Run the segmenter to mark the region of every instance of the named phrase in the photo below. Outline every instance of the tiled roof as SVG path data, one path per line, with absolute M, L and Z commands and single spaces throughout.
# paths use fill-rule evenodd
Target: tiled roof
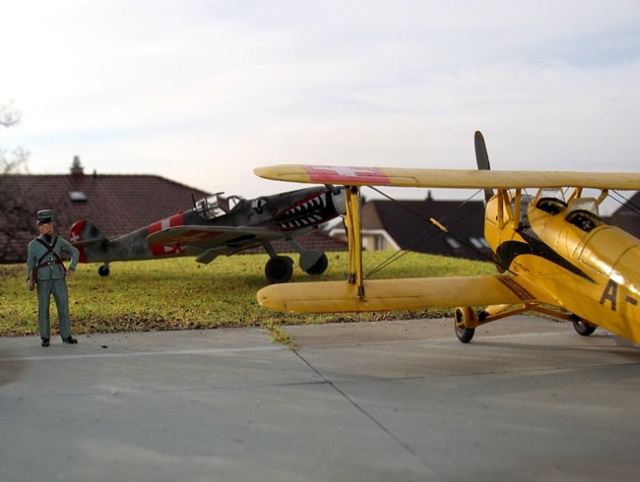
M 0 181 L 0 263 L 25 262 L 28 242 L 38 234 L 36 224 L 36 212 L 41 209 L 52 209 L 54 213 L 56 233 L 66 237 L 72 224 L 79 220 L 90 220 L 107 237 L 121 235 L 167 217 L 180 211 L 192 208 L 191 192 L 197 200 L 210 194 L 155 175 L 87 175 L 78 173 L 67 175 L 1 175 Z M 309 236 L 297 238 L 303 246 L 310 244 L 327 246 L 323 250 L 346 250 L 346 245 L 340 242 L 328 243 L 324 235 L 313 233 Z M 286 245 L 280 249 L 292 250 Z M 278 250 L 280 244 L 274 246 Z
M 396 201 L 380 200 L 370 200 L 362 205 L 362 229 L 384 229 L 394 240 L 400 248 L 418 252 L 485 260 L 489 253 L 488 249 L 482 249 L 483 254 L 464 244 L 471 244 L 471 239 L 484 239 L 484 206 L 482 201 L 439 201 L 429 197 L 425 200 L 400 200 Z M 461 240 L 460 247 L 456 249 L 446 240 L 448 236 L 429 222 L 430 217 L 437 220 L 447 227 L 452 235 Z
M 640 237 L 640 224 L 638 214 L 640 211 L 640 192 L 637 192 L 618 208 L 614 214 L 610 218 L 610 223 L 628 232 L 636 237 Z
M 362 207 L 362 230 L 384 229 L 402 249 L 420 252 L 484 260 L 490 253 L 488 249 L 477 250 L 471 247 L 473 240 L 484 239 L 484 206 L 482 201 L 440 201 L 429 197 L 425 200 L 398 201 L 374 200 L 364 203 Z M 637 219 L 640 211 L 640 193 L 636 193 L 610 217 L 603 220 L 628 232 L 637 237 L 640 237 L 640 224 Z M 462 241 L 459 248 L 454 248 L 449 236 L 443 233 L 429 222 L 429 218 L 434 218 L 449 229 L 450 234 Z
M 625 215 L 637 215 L 640 205 L 640 192 L 635 192 L 630 198 L 626 195 L 623 197 L 628 199 L 623 205 L 622 203 L 619 209 L 613 214 L 616 215 L 620 214 Z
M 26 257 L 26 246 L 38 233 L 35 223 L 37 210 L 49 208 L 53 210 L 56 232 L 66 238 L 72 223 L 84 219 L 91 220 L 106 237 L 123 234 L 177 212 L 191 207 L 191 191 L 197 199 L 210 194 L 154 175 L 21 175 L 0 175 L 0 184 L 3 207 L 3 212 L 0 216 L 0 260 L 7 262 L 23 261 Z

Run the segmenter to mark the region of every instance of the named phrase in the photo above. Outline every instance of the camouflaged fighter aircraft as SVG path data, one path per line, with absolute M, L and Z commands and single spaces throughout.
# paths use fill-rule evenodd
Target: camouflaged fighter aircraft
M 290 257 L 278 255 L 271 244 L 272 240 L 285 239 L 299 254 L 299 267 L 310 275 L 323 274 L 329 265 L 326 254 L 318 250 L 306 250 L 293 238 L 310 233 L 320 225 L 344 213 L 344 195 L 340 188 L 312 187 L 248 200 L 236 195 L 226 196 L 218 193 L 194 203 L 193 208 L 113 239 L 108 239 L 89 221 L 84 220 L 74 223 L 70 230 L 69 241 L 80 250 L 80 263 L 102 262 L 98 274 L 106 277 L 109 273 L 109 263 L 113 261 L 139 260 L 183 256 L 195 256 L 198 263 L 209 263 L 220 255 L 232 255 L 250 248 L 263 246 L 271 257 L 265 267 L 265 274 L 270 283 L 287 283 L 293 275 L 293 261 Z
M 476 327 L 508 316 L 527 311 L 538 311 L 572 323 L 578 333 L 587 337 L 599 326 L 636 343 L 640 343 L 640 240 L 616 227 L 605 224 L 598 214 L 598 207 L 608 195 L 608 190 L 640 190 L 640 173 L 619 173 L 548 171 L 491 171 L 482 133 L 475 132 L 477 170 L 377 168 L 287 165 L 258 168 L 253 171 L 263 178 L 296 182 L 341 184 L 345 186 L 347 212 L 346 218 L 349 246 L 349 273 L 346 281 L 289 284 L 285 287 L 271 286 L 259 291 L 257 297 L 261 305 L 275 310 L 299 312 L 354 312 L 425 309 L 430 307 L 455 308 L 455 332 L 461 342 L 471 342 Z M 485 237 L 493 252 L 499 274 L 488 276 L 369 280 L 363 278 L 358 195 L 361 186 L 384 186 L 483 189 L 485 194 Z M 598 198 L 583 196 L 583 189 L 600 190 Z M 537 188 L 537 195 L 527 195 L 526 188 Z M 432 219 L 432 223 L 447 233 L 445 226 Z

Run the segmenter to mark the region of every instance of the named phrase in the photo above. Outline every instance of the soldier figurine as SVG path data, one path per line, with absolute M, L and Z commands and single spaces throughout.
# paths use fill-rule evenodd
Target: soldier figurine
M 41 339 L 41 346 L 48 347 L 50 343 L 50 319 L 49 315 L 50 297 L 53 294 L 57 309 L 62 341 L 68 344 L 77 344 L 77 340 L 72 337 L 70 322 L 67 284 L 65 277 L 73 274 L 79 259 L 79 250 L 61 237 L 53 234 L 53 213 L 49 209 L 37 211 L 37 219 L 40 235 L 29 243 L 28 250 L 27 273 L 27 282 L 32 269 L 36 269 L 36 278 L 38 302 L 38 320 Z M 69 254 L 71 258 L 69 269 L 67 271 L 60 257 L 62 252 Z

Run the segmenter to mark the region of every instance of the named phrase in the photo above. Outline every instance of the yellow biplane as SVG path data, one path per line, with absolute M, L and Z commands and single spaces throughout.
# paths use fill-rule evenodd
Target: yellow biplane
M 377 168 L 301 165 L 281 165 L 254 169 L 257 175 L 268 179 L 297 182 L 345 185 L 347 204 L 345 219 L 349 246 L 349 272 L 347 281 L 311 282 L 269 286 L 260 290 L 257 295 L 261 306 L 280 311 L 325 313 L 332 312 L 360 312 L 455 307 L 455 332 L 460 341 L 469 343 L 477 326 L 512 315 L 529 311 L 541 312 L 572 323 L 578 333 L 587 337 L 599 326 L 636 343 L 640 340 L 640 240 L 618 228 L 604 223 L 598 214 L 598 208 L 610 190 L 640 190 L 640 173 L 618 173 L 550 171 L 491 171 L 482 133 L 476 132 L 475 136 L 478 170 Z M 485 193 L 485 237 L 493 253 L 498 273 L 484 276 L 367 280 L 363 277 L 359 208 L 359 191 L 362 186 L 384 186 L 483 189 Z M 584 189 L 596 190 L 598 197 L 586 197 Z M 528 195 L 525 189 L 535 189 L 538 194 Z M 445 232 L 446 227 L 432 219 Z

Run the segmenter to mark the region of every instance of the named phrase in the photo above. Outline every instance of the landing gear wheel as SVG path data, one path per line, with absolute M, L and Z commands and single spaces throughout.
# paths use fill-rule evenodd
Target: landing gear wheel
M 588 336 L 592 334 L 596 330 L 597 326 L 587 322 L 581 319 L 573 320 L 573 326 L 576 332 L 582 336 Z
M 472 320 L 477 317 L 474 310 L 468 306 L 464 308 L 456 308 L 455 313 L 455 330 L 457 338 L 463 343 L 469 343 L 472 339 L 475 332 L 475 328 L 469 328 L 465 326 L 465 320 Z
M 329 264 L 328 258 L 324 252 L 322 254 L 316 263 L 312 266 L 306 270 L 306 273 L 310 275 L 320 275 L 324 273 L 327 269 Z
M 290 257 L 282 256 L 275 256 L 277 257 L 270 258 L 265 267 L 265 274 L 269 282 L 274 284 L 287 282 L 293 277 L 293 261 Z
M 98 273 L 101 277 L 105 277 L 109 275 L 110 271 L 109 266 L 105 265 L 99 266 Z

